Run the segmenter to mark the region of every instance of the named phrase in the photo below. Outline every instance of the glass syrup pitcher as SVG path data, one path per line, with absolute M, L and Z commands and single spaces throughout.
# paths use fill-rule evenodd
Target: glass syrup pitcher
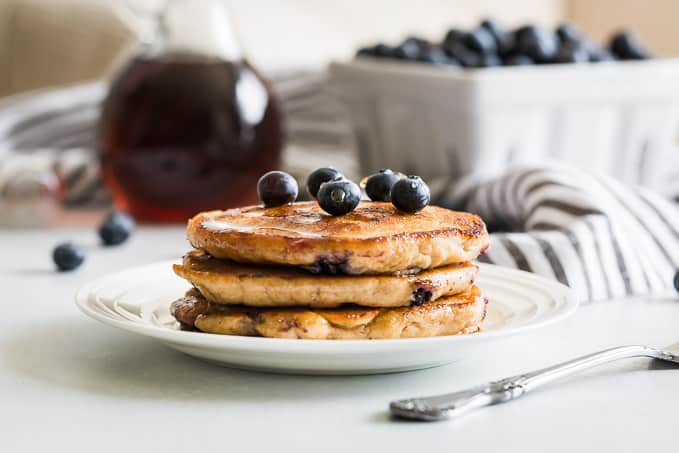
M 283 140 L 281 112 L 269 84 L 244 58 L 236 41 L 225 9 L 218 0 L 173 0 L 162 2 L 152 17 L 152 32 L 142 43 L 140 51 L 128 61 L 113 80 L 103 105 L 98 134 L 102 173 L 117 208 L 129 212 L 137 219 L 151 221 L 183 221 L 201 210 L 218 209 L 257 203 L 256 185 L 260 175 L 278 167 Z

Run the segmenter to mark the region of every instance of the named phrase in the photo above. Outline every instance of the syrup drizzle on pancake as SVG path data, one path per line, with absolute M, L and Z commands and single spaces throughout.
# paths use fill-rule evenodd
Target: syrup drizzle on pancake
M 321 238 L 325 235 L 322 234 L 290 228 L 268 226 L 264 227 L 244 225 L 211 218 L 204 221 L 202 224 L 207 230 L 215 232 L 234 231 L 248 233 L 259 231 L 278 231 L 292 234 L 300 237 L 315 238 Z

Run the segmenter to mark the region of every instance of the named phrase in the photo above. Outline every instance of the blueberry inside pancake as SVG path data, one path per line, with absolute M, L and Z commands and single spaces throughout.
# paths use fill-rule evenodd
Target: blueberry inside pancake
M 195 327 L 202 332 L 227 335 L 258 336 L 275 338 L 312 339 L 384 339 L 411 338 L 463 334 L 476 332 L 485 317 L 487 300 L 482 296 L 478 287 L 473 286 L 465 292 L 440 298 L 436 301 L 416 306 L 393 308 L 376 308 L 353 305 L 330 309 L 280 308 L 258 308 L 239 305 L 225 305 L 208 303 L 194 289 L 184 298 L 174 302 L 172 306 L 175 313 L 199 313 L 194 317 L 181 318 L 182 322 L 193 321 Z M 195 305 L 194 309 L 187 307 L 187 303 Z
M 302 306 L 328 308 L 350 303 L 372 307 L 396 307 L 422 304 L 449 294 L 457 294 L 469 288 L 478 275 L 478 266 L 469 262 L 444 266 L 422 272 L 416 275 L 314 275 L 303 269 L 278 266 L 258 266 L 217 259 L 202 251 L 192 251 L 185 255 L 181 265 L 174 265 L 174 272 L 200 290 L 204 297 L 211 302 L 221 304 L 242 304 L 259 307 Z

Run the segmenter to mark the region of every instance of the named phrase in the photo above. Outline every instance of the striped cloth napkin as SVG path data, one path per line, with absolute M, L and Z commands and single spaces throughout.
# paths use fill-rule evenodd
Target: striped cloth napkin
M 489 251 L 481 257 L 482 261 L 533 272 L 558 281 L 574 289 L 582 301 L 598 301 L 617 297 L 667 294 L 672 290 L 674 276 L 679 266 L 679 205 L 645 188 L 627 186 L 609 177 L 565 166 L 553 165 L 545 168 L 531 168 L 514 170 L 497 179 L 481 183 L 469 180 L 458 183 L 451 190 L 443 191 L 436 201 L 451 208 L 474 212 L 484 218 L 491 232 L 491 245 Z

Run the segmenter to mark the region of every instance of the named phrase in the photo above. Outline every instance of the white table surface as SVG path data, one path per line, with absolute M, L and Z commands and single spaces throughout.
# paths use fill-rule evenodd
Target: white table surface
M 0 451 L 57 451 L 80 452 L 137 451 L 264 452 L 268 451 L 323 452 L 346 451 L 398 452 L 505 451 L 537 452 L 610 451 L 675 451 L 678 447 L 679 370 L 640 358 L 612 364 L 533 393 L 513 403 L 484 409 L 454 422 L 427 423 L 390 421 L 386 411 L 387 401 L 404 397 L 445 392 L 538 367 L 601 348 L 630 343 L 664 345 L 679 341 L 679 301 L 615 301 L 582 307 L 574 317 L 554 327 L 508 340 L 483 356 L 436 369 L 399 374 L 359 377 L 321 377 L 268 375 L 222 368 L 192 359 L 150 340 L 101 325 L 78 312 L 72 300 L 77 287 L 93 278 L 131 266 L 178 257 L 187 249 L 181 228 L 141 228 L 129 243 L 117 248 L 100 248 L 93 230 L 0 231 L 1 258 L 0 265 Z M 53 244 L 73 237 L 89 247 L 87 261 L 77 272 L 59 274 L 54 272 L 50 257 Z

